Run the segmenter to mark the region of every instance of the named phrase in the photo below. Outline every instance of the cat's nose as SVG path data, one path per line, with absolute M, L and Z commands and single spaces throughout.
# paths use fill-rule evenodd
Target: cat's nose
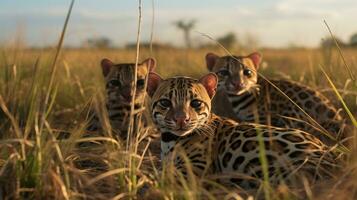
M 131 102 L 132 98 L 132 96 L 129 92 L 129 94 L 124 94 L 122 95 L 124 99 L 128 102 Z
M 245 84 L 240 81 L 231 81 L 231 83 L 235 88 L 240 89 L 245 87 Z
M 129 87 L 126 87 L 122 88 L 120 92 L 122 97 L 123 97 L 125 101 L 130 102 L 132 99 L 131 88 Z
M 190 119 L 188 115 L 185 113 L 176 113 L 174 117 L 175 123 L 181 128 L 185 127 L 189 123 Z
M 122 92 L 121 95 L 125 101 L 130 102 L 132 99 L 131 91 L 124 91 L 126 92 Z

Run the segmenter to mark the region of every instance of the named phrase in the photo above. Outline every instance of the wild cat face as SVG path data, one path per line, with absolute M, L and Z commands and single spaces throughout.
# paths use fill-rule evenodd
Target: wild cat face
M 150 109 L 153 121 L 160 130 L 162 132 L 170 132 L 178 136 L 185 136 L 195 129 L 204 125 L 210 116 L 211 108 L 211 99 L 214 95 L 216 91 L 217 79 L 216 75 L 212 73 L 202 77 L 201 79 L 197 80 L 187 77 L 176 77 L 163 80 L 158 74 L 150 72 L 148 82 L 148 94 L 152 97 L 152 101 Z
M 126 63 L 116 64 L 112 63 L 109 59 L 103 59 L 101 62 L 102 71 L 105 79 L 106 85 L 106 89 L 109 102 L 119 103 L 123 105 L 129 105 L 132 100 L 132 96 L 131 89 L 134 83 L 135 79 L 134 73 L 135 67 L 135 63 Z M 145 81 L 148 73 L 154 69 L 156 65 L 156 61 L 152 58 L 147 58 L 143 63 L 138 64 L 137 71 L 136 91 L 135 100 L 135 104 L 142 103 L 144 102 L 144 95 L 146 91 L 145 85 Z
M 257 80 L 258 76 L 257 72 L 261 59 L 261 55 L 255 52 L 247 56 L 226 56 L 220 57 L 212 53 L 208 53 L 206 56 L 206 62 L 208 70 L 212 72 L 216 73 L 219 79 L 218 85 L 218 89 L 234 95 L 239 95 L 255 87 L 256 87 Z

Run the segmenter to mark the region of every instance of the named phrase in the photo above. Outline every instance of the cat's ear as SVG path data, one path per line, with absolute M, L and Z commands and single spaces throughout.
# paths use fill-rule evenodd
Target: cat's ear
M 220 57 L 213 53 L 207 53 L 205 57 L 206 61 L 207 69 L 210 71 L 212 71 L 214 66 L 215 65 L 217 60 Z
M 110 70 L 114 64 L 108 59 L 104 58 L 103 60 L 102 58 L 101 64 L 102 72 L 105 78 L 107 76 L 110 71 Z
M 150 72 L 154 71 L 154 70 L 156 67 L 156 60 L 153 58 L 148 58 L 142 62 L 142 64 L 147 66 Z
M 199 79 L 199 83 L 201 83 L 205 88 L 207 92 L 211 99 L 212 99 L 215 94 L 217 89 L 218 79 L 218 78 L 215 73 L 210 73 L 204 76 Z
M 158 74 L 154 72 L 150 72 L 149 74 L 147 86 L 147 93 L 148 93 L 151 98 L 155 92 L 160 84 L 163 80 Z
M 256 52 L 249 54 L 247 57 L 251 59 L 254 65 L 256 70 L 258 70 L 259 66 L 261 62 L 262 58 L 261 54 L 257 52 Z

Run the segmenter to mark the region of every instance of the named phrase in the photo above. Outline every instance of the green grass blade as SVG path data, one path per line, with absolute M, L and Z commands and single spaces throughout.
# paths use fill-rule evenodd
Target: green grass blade
M 72 10 L 75 0 L 72 0 L 68 11 L 66 17 L 63 28 L 61 34 L 56 50 L 56 52 L 54 60 L 52 66 L 51 76 L 49 82 L 46 97 L 44 103 L 44 110 L 48 109 L 47 108 L 48 102 L 51 95 L 51 89 L 54 82 L 55 73 L 56 73 L 58 59 L 61 52 L 62 47 L 64 39 L 65 34 L 67 29 L 68 24 Z M 41 128 L 43 126 L 42 124 Z M 43 125 L 43 122 L 42 123 Z
M 347 63 L 342 53 L 342 51 L 338 43 L 336 38 L 332 32 L 327 22 L 326 21 L 325 19 L 324 22 L 330 34 L 330 35 L 334 41 L 335 44 L 342 59 L 343 63 L 349 74 L 351 78 L 351 79 L 355 81 L 355 76 L 352 71 L 347 64 Z
M 336 87 L 324 69 L 322 65 L 319 65 L 320 68 L 323 73 L 328 81 L 334 92 L 343 106 L 354 126 L 357 127 L 357 122 L 352 113 L 345 102 L 342 97 L 338 91 Z

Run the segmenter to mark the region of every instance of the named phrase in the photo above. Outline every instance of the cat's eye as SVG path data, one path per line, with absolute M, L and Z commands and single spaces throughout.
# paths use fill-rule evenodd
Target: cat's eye
M 167 108 L 171 106 L 171 101 L 167 99 L 162 99 L 159 101 L 159 105 L 165 108 Z
M 254 74 L 253 73 L 250 69 L 244 69 L 243 72 L 244 75 L 248 77 L 250 77 Z
M 217 75 L 222 76 L 226 76 L 230 75 L 230 72 L 228 71 L 229 70 L 223 69 L 219 71 L 218 70 Z
M 199 100 L 192 100 L 190 104 L 191 107 L 196 108 L 200 108 L 202 104 L 203 103 Z
M 141 79 L 137 80 L 137 87 L 143 87 L 145 84 L 145 79 Z
M 108 83 L 112 86 L 119 87 L 120 85 L 120 81 L 116 80 L 112 80 Z

